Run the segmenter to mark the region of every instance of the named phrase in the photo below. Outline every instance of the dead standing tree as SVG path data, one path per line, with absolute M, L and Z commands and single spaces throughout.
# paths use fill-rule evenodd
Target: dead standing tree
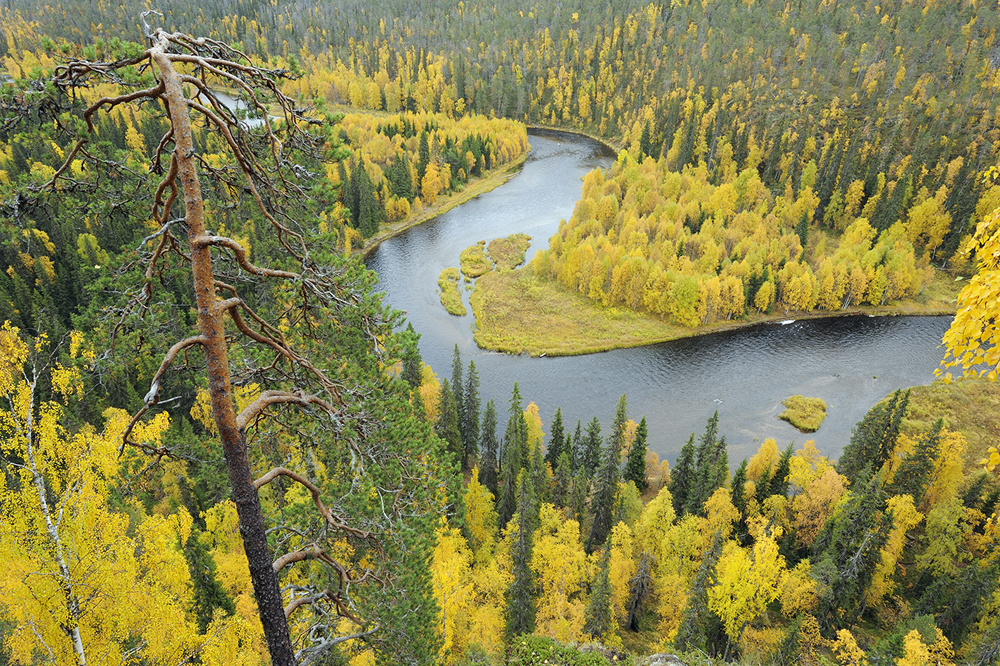
M 371 572 L 336 560 L 317 543 L 304 544 L 274 560 L 270 552 L 258 488 L 280 477 L 305 485 L 327 529 L 381 548 L 373 532 L 353 526 L 322 502 L 320 489 L 306 477 L 279 466 L 255 481 L 246 440 L 247 428 L 261 420 L 269 408 L 286 404 L 325 414 L 335 423 L 345 414 L 345 387 L 299 352 L 283 330 L 252 309 L 233 284 L 223 281 L 212 259 L 225 262 L 241 276 L 283 282 L 296 297 L 299 311 L 286 307 L 282 314 L 309 328 L 316 326 L 316 312 L 333 301 L 350 308 L 351 295 L 341 290 L 330 271 L 312 260 L 306 239 L 285 216 L 281 203 L 306 194 L 297 181 L 302 169 L 285 156 L 293 150 L 314 150 L 317 142 L 304 129 L 309 121 L 278 88 L 276 81 L 288 72 L 257 67 L 245 54 L 218 41 L 146 28 L 150 44 L 142 53 L 112 62 L 72 61 L 57 68 L 52 81 L 63 91 L 74 91 L 99 81 L 132 86 L 132 91 L 92 102 L 82 114 L 90 132 L 83 132 L 46 188 L 56 191 L 76 158 L 88 157 L 88 142 L 94 131 L 93 114 L 133 102 L 158 101 L 167 109 L 169 126 L 152 158 L 152 172 L 162 175 L 156 188 L 151 217 L 160 227 L 139 245 L 152 251 L 146 256 L 145 282 L 127 309 L 132 313 L 148 311 L 155 281 L 167 257 L 190 265 L 197 307 L 197 333 L 173 344 L 164 356 L 133 425 L 160 400 L 161 380 L 179 356 L 199 347 L 204 355 L 213 414 L 221 442 L 259 613 L 273 665 L 295 664 L 297 658 L 289 632 L 288 616 L 300 607 L 321 603 L 327 629 L 340 618 L 351 618 L 359 628 L 353 635 L 331 637 L 313 625 L 297 655 L 309 664 L 338 642 L 372 634 L 378 628 L 360 618 L 350 595 L 350 586 L 367 578 Z M 267 222 L 279 244 L 285 268 L 270 268 L 254 264 L 238 240 L 208 231 L 198 166 L 220 187 L 245 197 Z M 254 369 L 255 375 L 283 388 L 265 390 L 238 414 L 234 402 L 229 353 L 234 338 L 267 351 L 272 361 Z M 285 566 L 304 560 L 320 561 L 333 571 L 334 589 L 294 588 L 285 608 L 278 574 Z M 206 162 L 196 151 L 192 117 L 222 138 L 236 166 L 223 170 Z M 211 84 L 235 89 L 261 124 L 253 129 L 212 90 Z M 153 73 L 151 86 L 135 90 L 135 72 Z M 173 217 L 178 197 L 183 200 L 183 217 Z M 377 330 L 365 331 L 377 351 Z M 144 446 L 129 440 L 130 426 L 121 445 Z M 186 240 L 174 231 L 187 227 Z M 160 456 L 169 452 L 161 449 L 147 452 Z

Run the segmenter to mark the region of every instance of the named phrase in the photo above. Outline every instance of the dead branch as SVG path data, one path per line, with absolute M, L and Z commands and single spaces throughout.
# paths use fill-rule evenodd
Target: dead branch
M 303 485 L 310 491 L 313 501 L 320 515 L 334 528 L 348 533 L 370 542 L 381 552 L 381 546 L 374 538 L 371 532 L 354 528 L 344 523 L 342 519 L 334 514 L 322 501 L 320 489 L 306 478 L 284 467 L 276 467 L 261 477 L 254 481 L 254 486 L 258 489 L 280 476 L 284 476 Z

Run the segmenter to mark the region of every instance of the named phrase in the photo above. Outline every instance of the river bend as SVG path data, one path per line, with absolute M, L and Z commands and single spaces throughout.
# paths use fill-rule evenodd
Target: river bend
M 502 431 L 512 386 L 517 380 L 524 401 L 537 403 L 546 429 L 556 408 L 561 406 L 567 431 L 597 415 L 607 435 L 618 398 L 626 393 L 631 419 L 647 418 L 650 448 L 672 462 L 691 433 L 703 431 L 706 419 L 718 409 L 720 433 L 727 437 L 731 468 L 756 451 L 759 441 L 772 436 L 782 448 L 790 441 L 814 439 L 822 452 L 836 458 L 850 438 L 851 429 L 871 405 L 897 388 L 930 383 L 941 359 L 940 341 L 950 317 L 843 317 L 764 325 L 643 347 L 575 357 L 539 358 L 501 354 L 479 349 L 473 341 L 474 318 L 450 316 L 439 303 L 436 278 L 445 267 L 459 265 L 460 251 L 473 243 L 524 231 L 533 238 L 528 257 L 546 246 L 561 220 L 570 216 L 581 191 L 581 178 L 591 168 L 611 166 L 613 155 L 597 142 L 568 134 L 544 132 L 530 135 L 532 151 L 521 172 L 504 185 L 384 243 L 368 258 L 368 266 L 379 274 L 378 290 L 384 292 L 387 304 L 404 311 L 421 336 L 420 351 L 441 379 L 450 376 L 452 350 L 457 343 L 465 365 L 474 359 L 482 382 L 483 406 L 490 397 L 496 401 Z M 795 393 L 825 399 L 829 414 L 818 432 L 806 436 L 777 418 L 783 399 Z

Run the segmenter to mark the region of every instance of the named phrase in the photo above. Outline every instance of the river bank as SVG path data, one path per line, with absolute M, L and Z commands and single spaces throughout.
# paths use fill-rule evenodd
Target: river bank
M 384 304 L 403 312 L 420 335 L 419 348 L 423 361 L 440 373 L 448 373 L 457 343 L 464 366 L 473 360 L 481 379 L 481 401 L 507 406 L 515 381 L 526 401 L 536 403 L 545 428 L 559 407 L 565 424 L 587 423 L 596 415 L 606 425 L 617 400 L 626 393 L 630 416 L 647 418 L 649 449 L 671 462 L 692 432 L 703 432 L 706 420 L 718 409 L 720 432 L 726 433 L 731 461 L 752 456 L 766 437 L 781 442 L 813 440 L 824 455 L 836 457 L 850 438 L 852 428 L 876 402 L 898 388 L 931 382 L 942 355 L 938 346 L 949 321 L 943 317 L 837 317 L 782 325 L 751 326 L 742 330 L 703 335 L 704 329 L 681 329 L 687 338 L 661 344 L 649 344 L 595 354 L 541 358 L 483 350 L 474 340 L 473 318 L 449 315 L 441 305 L 436 283 L 442 269 L 459 265 L 462 251 L 480 242 L 524 232 L 533 239 L 527 257 L 545 246 L 580 198 L 582 177 L 595 168 L 607 168 L 615 158 L 603 146 L 575 135 L 531 136 L 532 151 L 522 170 L 504 185 L 442 215 L 431 224 L 421 224 L 382 243 L 365 264 L 379 275 L 376 291 L 384 292 Z M 828 404 L 827 418 L 816 433 L 805 436 L 780 418 L 781 401 L 794 393 L 821 398 Z
M 423 223 L 430 221 L 451 210 L 506 183 L 520 171 L 531 152 L 530 149 L 515 160 L 495 168 L 484 177 L 469 183 L 462 190 L 447 198 L 441 198 L 440 202 L 426 207 L 417 214 L 413 214 L 404 220 L 382 225 L 378 233 L 365 241 L 365 246 L 357 251 L 366 259 L 378 248 L 381 243 Z
M 929 286 L 915 299 L 885 306 L 860 306 L 837 311 L 783 312 L 754 315 L 744 319 L 724 321 L 690 328 L 649 315 L 620 308 L 607 308 L 552 281 L 539 279 L 529 265 L 515 271 L 491 272 L 477 279 L 470 299 L 476 323 L 474 339 L 481 348 L 500 352 L 536 356 L 573 356 L 641 346 L 751 327 L 763 323 L 863 315 L 878 316 L 921 315 L 954 315 L 956 298 L 962 284 L 945 272 L 936 273 Z

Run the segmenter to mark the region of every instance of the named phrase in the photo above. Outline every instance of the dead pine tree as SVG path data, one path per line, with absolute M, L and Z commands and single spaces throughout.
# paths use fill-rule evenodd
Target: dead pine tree
M 304 184 L 310 176 L 291 155 L 317 155 L 323 144 L 309 130 L 314 122 L 278 89 L 278 81 L 289 72 L 256 66 L 246 54 L 223 43 L 147 27 L 148 12 L 143 16 L 149 47 L 105 62 L 71 60 L 58 67 L 50 81 L 69 98 L 96 84 L 112 84 L 122 92 L 91 101 L 81 113 L 85 125 L 61 167 L 43 188 L 53 193 L 78 186 L 71 167 L 76 159 L 107 166 L 89 147 L 94 135 L 93 117 L 122 105 L 155 103 L 166 109 L 167 127 L 150 162 L 154 193 L 149 216 L 159 227 L 136 248 L 145 277 L 124 307 L 116 331 L 130 318 L 147 318 L 155 307 L 154 292 L 165 271 L 187 266 L 198 311 L 192 333 L 170 345 L 150 382 L 150 388 L 121 445 L 150 448 L 129 438 L 133 426 L 158 404 L 170 370 L 180 363 L 189 371 L 199 350 L 203 357 L 211 408 L 223 452 L 255 595 L 273 665 L 314 664 L 328 649 L 347 640 L 371 637 L 381 626 L 358 610 L 351 591 L 366 582 L 388 589 L 392 573 L 376 570 L 386 535 L 400 528 L 402 516 L 417 516 L 426 507 L 414 485 L 434 475 L 422 468 L 431 458 L 410 451 L 378 452 L 380 422 L 357 406 L 371 394 L 336 375 L 344 359 L 316 359 L 316 350 L 340 333 L 323 333 L 350 325 L 382 364 L 383 342 L 394 326 L 393 315 L 382 310 L 356 312 L 371 285 L 345 276 L 345 270 L 316 259 L 306 231 L 287 211 L 308 194 Z M 343 514 L 344 497 L 324 500 L 324 489 L 308 474 L 279 463 L 255 480 L 247 440 L 248 430 L 265 423 L 298 418 L 296 412 L 319 424 L 343 448 L 353 492 L 363 485 L 357 480 L 379 468 L 392 470 L 364 488 L 371 502 L 381 503 L 381 518 L 353 521 Z M 213 196 L 238 200 L 263 221 L 278 245 L 271 265 L 259 265 L 237 239 L 210 231 L 203 183 L 211 182 Z M 271 552 L 259 490 L 276 481 L 304 486 L 318 517 L 316 530 L 290 529 L 279 540 L 281 555 Z M 279 576 L 286 567 L 308 560 L 323 566 L 328 573 L 324 583 L 281 586 Z M 196 150 L 195 131 L 204 129 L 221 139 L 230 163 L 211 163 Z M 265 388 L 238 412 L 234 398 L 234 372 L 242 386 L 251 381 Z M 313 608 L 313 622 L 296 638 L 290 637 L 288 616 L 305 607 Z M 373 556 L 349 561 L 323 546 L 338 538 Z M 254 121 L 250 122 L 214 91 L 220 87 L 236 91 Z M 251 304 L 263 300 L 279 313 L 270 319 Z M 347 617 L 355 628 L 345 633 L 339 625 Z M 172 452 L 158 449 L 146 451 L 158 458 Z

